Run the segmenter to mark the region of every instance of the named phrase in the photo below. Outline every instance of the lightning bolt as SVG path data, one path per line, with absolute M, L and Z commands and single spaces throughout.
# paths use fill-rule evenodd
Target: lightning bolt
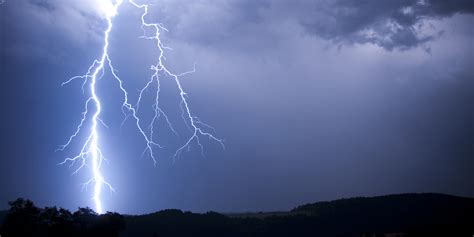
M 103 213 L 103 207 L 101 197 L 102 186 L 106 186 L 110 191 L 115 192 L 113 187 L 104 177 L 101 171 L 102 163 L 106 160 L 101 150 L 99 142 L 100 138 L 98 129 L 100 125 L 108 127 L 101 118 L 102 106 L 100 98 L 97 93 L 97 80 L 104 75 L 105 70 L 109 70 L 123 94 L 122 101 L 122 108 L 125 118 L 122 124 L 129 119 L 133 119 L 135 125 L 144 140 L 145 146 L 143 154 L 148 153 L 155 166 L 157 163 L 154 148 L 164 148 L 154 140 L 155 124 L 163 117 L 172 133 L 178 134 L 159 102 L 160 94 L 160 79 L 165 78 L 172 78 L 178 90 L 181 110 L 181 116 L 190 133 L 182 144 L 174 151 L 173 162 L 177 159 L 183 151 L 189 150 L 194 141 L 200 148 L 201 154 L 204 155 L 204 149 L 200 139 L 205 137 L 220 144 L 225 149 L 223 141 L 212 134 L 209 130 L 213 132 L 214 128 L 203 122 L 197 117 L 192 114 L 186 94 L 180 81 L 180 77 L 195 72 L 195 67 L 190 71 L 179 74 L 172 73 L 164 64 L 164 49 L 171 49 L 165 46 L 160 39 L 161 31 L 168 31 L 163 24 L 146 21 L 150 4 L 138 4 L 133 0 L 125 1 L 141 11 L 141 27 L 143 34 L 142 39 L 154 41 L 158 54 L 157 62 L 150 68 L 153 73 L 145 85 L 140 89 L 137 101 L 133 105 L 128 98 L 129 92 L 125 89 L 123 81 L 118 75 L 109 55 L 109 36 L 113 28 L 113 18 L 118 12 L 119 7 L 123 4 L 123 0 L 117 0 L 113 3 L 108 0 L 100 0 L 106 1 L 106 15 L 107 27 L 104 33 L 104 40 L 101 57 L 93 61 L 85 75 L 73 77 L 62 83 L 62 87 L 78 79 L 83 80 L 82 87 L 84 95 L 88 91 L 89 96 L 85 102 L 84 109 L 80 122 L 75 131 L 69 138 L 66 143 L 57 149 L 63 151 L 70 146 L 74 139 L 78 137 L 84 129 L 85 124 L 90 121 L 90 128 L 79 152 L 76 156 L 64 159 L 59 165 L 69 164 L 70 167 L 77 166 L 73 173 L 75 174 L 85 167 L 89 165 L 93 176 L 86 182 L 82 184 L 84 189 L 90 184 L 94 183 L 93 199 L 97 213 Z M 138 114 L 142 101 L 143 94 L 150 89 L 155 84 L 155 98 L 152 107 L 154 111 L 154 116 L 147 128 L 143 126 Z M 153 36 L 146 36 L 147 29 L 152 30 Z

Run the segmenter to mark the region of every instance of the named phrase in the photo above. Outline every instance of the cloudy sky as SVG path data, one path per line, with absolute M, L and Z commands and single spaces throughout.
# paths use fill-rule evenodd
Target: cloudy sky
M 172 154 L 189 135 L 181 119 L 176 89 L 170 80 L 163 79 L 162 97 L 169 115 L 181 135 L 175 136 L 161 123 L 157 140 L 166 147 L 157 151 L 157 167 L 147 155 L 142 156 L 144 143 L 130 120 L 123 123 L 120 90 L 107 71 L 97 85 L 104 104 L 103 119 L 110 128 L 101 130 L 101 145 L 108 160 L 102 168 L 107 179 L 116 189 L 115 193 L 103 192 L 104 209 L 129 213 L 145 213 L 166 208 L 177 208 L 199 212 L 210 210 L 227 212 L 285 210 L 304 203 L 348 197 L 411 192 L 435 192 L 474 197 L 474 29 L 474 2 L 467 0 L 333 0 L 149 0 L 153 5 L 147 20 L 163 23 L 169 31 L 162 33 L 162 42 L 174 50 L 166 50 L 166 63 L 170 70 L 179 73 L 191 70 L 196 64 L 196 73 L 181 77 L 193 113 L 215 128 L 214 134 L 225 141 L 226 149 L 204 138 L 204 157 L 195 143 L 173 163 Z M 71 208 L 93 205 L 91 189 L 82 190 L 80 184 L 88 180 L 90 173 L 87 168 L 72 176 L 75 167 L 57 166 L 64 158 L 76 154 L 81 145 L 80 140 L 63 152 L 54 152 L 74 131 L 80 119 L 86 97 L 82 94 L 80 81 L 61 87 L 62 82 L 73 76 L 83 75 L 102 49 L 107 3 L 96 0 L 6 0 L 0 7 L 0 63 L 2 114 L 0 118 L 0 209 L 7 209 L 7 201 L 20 197 L 30 198 L 40 205 L 56 205 Z M 151 41 L 141 39 L 140 10 L 125 1 L 115 17 L 110 43 L 110 55 L 134 102 L 139 91 L 152 73 L 149 66 L 157 61 L 158 52 Z

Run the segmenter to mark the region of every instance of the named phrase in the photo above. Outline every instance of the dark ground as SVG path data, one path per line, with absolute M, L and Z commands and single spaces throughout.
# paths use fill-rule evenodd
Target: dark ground
M 10 213 L 0 211 L 0 219 L 3 223 L 1 237 L 16 236 L 69 236 L 211 236 L 388 236 L 387 234 L 399 233 L 391 236 L 474 236 L 474 199 L 440 194 L 400 194 L 367 198 L 363 197 L 343 199 L 327 202 L 321 202 L 299 206 L 288 212 L 225 214 L 221 214 L 214 212 L 199 214 L 177 210 L 165 210 L 150 214 L 135 216 L 124 216 L 114 213 L 98 216 L 89 209 L 81 209 L 69 215 L 67 210 L 61 209 L 55 214 L 54 209 L 48 208 L 25 211 L 28 204 L 17 200 Z M 32 218 L 41 224 L 31 224 L 31 220 L 24 222 Z M 25 232 L 29 227 L 36 230 Z M 69 222 L 61 221 L 67 218 Z M 23 223 L 29 223 L 28 227 Z

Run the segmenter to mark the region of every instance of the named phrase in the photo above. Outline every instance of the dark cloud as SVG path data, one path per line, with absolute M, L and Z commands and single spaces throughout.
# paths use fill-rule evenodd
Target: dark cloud
M 338 0 L 336 1 L 300 1 L 292 4 L 297 8 L 294 12 L 300 14 L 296 16 L 300 22 L 308 32 L 338 43 L 369 43 L 377 45 L 388 50 L 399 49 L 406 49 L 418 46 L 439 36 L 443 32 L 437 31 L 429 24 L 428 20 L 437 19 L 451 16 L 457 13 L 473 14 L 474 10 L 474 2 L 467 0 L 444 1 L 440 0 L 397 0 L 389 1 L 367 0 Z M 305 9 L 305 15 L 301 15 L 302 9 Z
M 383 1 L 241 0 L 149 0 L 157 3 L 151 8 L 150 20 L 163 22 L 170 32 L 162 32 L 166 44 L 175 50 L 166 50 L 166 64 L 177 73 L 187 71 L 197 62 L 197 72 L 183 78 L 182 83 L 188 94 L 193 113 L 216 128 L 216 135 L 226 140 L 226 150 L 211 142 L 204 144 L 206 157 L 202 159 L 199 147 L 195 146 L 174 164 L 172 159 L 174 135 L 161 132 L 156 136 L 168 145 L 159 151 L 159 164 L 156 168 L 148 158 L 139 159 L 144 145 L 131 121 L 120 129 L 122 121 L 121 101 L 113 98 L 121 92 L 108 73 L 99 83 L 104 100 L 104 120 L 111 129 L 103 129 L 103 144 L 110 162 L 103 168 L 117 192 L 114 196 L 105 191 L 106 209 L 128 213 L 147 213 L 158 209 L 177 208 L 195 211 L 225 211 L 286 210 L 302 203 L 346 197 L 408 192 L 440 192 L 474 197 L 474 174 L 471 170 L 474 160 L 474 115 L 471 104 L 474 99 L 473 37 L 472 24 L 474 17 L 471 4 L 466 1 L 445 1 L 420 3 L 394 0 Z M 82 192 L 78 184 L 89 178 L 87 171 L 71 177 L 72 170 L 56 165 L 69 154 L 53 152 L 74 130 L 83 110 L 84 98 L 79 83 L 61 87 L 63 81 L 74 75 L 82 75 L 102 49 L 104 22 L 94 4 L 98 0 L 47 0 L 55 9 L 51 10 L 32 0 L 11 0 L 0 7 L 0 74 L 2 78 L 0 97 L 4 102 L 5 116 L 0 116 L 0 147 L 3 153 L 0 159 L 0 209 L 7 208 L 7 201 L 22 196 L 37 200 L 39 205 L 58 205 L 70 208 L 91 205 L 91 190 Z M 140 12 L 129 4 L 125 4 L 114 22 L 110 48 L 114 63 L 130 92 L 130 100 L 135 102 L 138 88 L 150 79 L 149 65 L 157 60 L 151 42 L 141 39 Z M 164 79 L 162 101 L 175 101 L 175 87 L 168 87 L 173 81 Z M 394 33 L 383 24 L 389 20 L 407 28 Z M 181 122 L 179 106 L 171 105 L 170 110 L 173 122 Z M 361 33 L 371 30 L 388 40 L 369 39 Z M 338 51 L 331 42 L 355 45 Z M 426 46 L 432 47 L 433 54 L 423 53 Z M 93 19 L 83 13 L 99 15 Z M 445 31 L 442 37 L 436 38 L 439 31 Z M 437 38 L 426 45 L 419 44 Z
M 369 0 L 296 0 L 292 1 L 284 0 L 270 1 L 266 0 L 248 1 L 213 1 L 209 0 L 183 4 L 179 1 L 163 4 L 169 6 L 160 10 L 159 14 L 170 16 L 166 11 L 173 11 L 172 18 L 166 18 L 167 23 L 173 26 L 175 36 L 198 43 L 215 45 L 220 43 L 235 44 L 239 45 L 252 39 L 256 43 L 263 42 L 267 44 L 273 41 L 267 38 L 275 39 L 275 31 L 281 31 L 280 27 L 287 28 L 287 33 L 297 33 L 295 28 L 289 27 L 286 23 L 291 22 L 298 26 L 302 27 L 304 32 L 315 35 L 338 44 L 371 43 L 392 51 L 394 49 L 404 50 L 422 45 L 424 43 L 438 38 L 443 32 L 435 29 L 431 21 L 459 14 L 472 14 L 474 10 L 474 2 L 467 0 L 444 1 L 440 0 L 393 0 L 389 1 Z M 178 11 L 173 5 L 181 7 Z
M 416 47 L 440 37 L 445 32 L 435 28 L 433 21 L 459 14 L 474 14 L 474 2 L 469 0 L 392 0 L 388 1 L 366 0 L 231 0 L 222 1 L 212 0 L 187 1 L 183 0 L 164 0 L 156 3 L 151 15 L 155 19 L 159 19 L 172 30 L 170 34 L 174 41 L 178 39 L 202 45 L 210 45 L 227 50 L 259 50 L 278 47 L 282 40 L 302 32 L 340 45 L 347 44 L 375 44 L 387 50 L 404 50 Z M 99 14 L 91 0 L 66 2 L 54 0 L 22 0 L 14 4 L 31 10 L 38 19 L 56 27 L 68 29 L 72 39 L 82 39 L 85 34 L 97 39 L 99 28 L 94 22 L 99 21 L 91 13 Z

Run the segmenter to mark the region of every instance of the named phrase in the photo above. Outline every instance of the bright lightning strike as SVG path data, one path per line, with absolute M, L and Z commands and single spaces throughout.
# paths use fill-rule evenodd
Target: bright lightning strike
M 194 72 L 194 70 L 180 74 L 173 73 L 164 65 L 164 49 L 170 49 L 162 44 L 160 37 L 160 32 L 168 30 L 160 23 L 147 22 L 145 19 L 148 14 L 150 4 L 138 4 L 133 0 L 126 1 L 142 11 L 141 22 L 143 33 L 142 38 L 154 41 L 159 54 L 156 64 L 151 66 L 152 74 L 148 81 L 140 91 L 137 102 L 132 105 L 128 98 L 129 92 L 124 88 L 123 81 L 116 72 L 109 54 L 109 36 L 113 28 L 113 19 L 118 13 L 119 7 L 123 4 L 123 0 L 118 0 L 113 3 L 109 0 L 100 0 L 98 3 L 106 17 L 107 27 L 104 33 L 104 41 L 101 58 L 95 60 L 84 75 L 73 77 L 63 83 L 64 86 L 77 79 L 83 80 L 82 89 L 85 94 L 85 87 L 90 95 L 86 101 L 80 122 L 75 131 L 69 138 L 67 142 L 58 149 L 62 151 L 69 147 L 74 139 L 78 137 L 86 123 L 90 121 L 90 128 L 80 151 L 76 156 L 67 158 L 59 164 L 69 163 L 72 168 L 79 161 L 79 166 L 74 170 L 73 175 L 86 166 L 90 166 L 93 177 L 83 184 L 86 188 L 89 184 L 94 183 L 93 198 L 96 212 L 103 213 L 103 207 L 101 197 L 102 186 L 106 186 L 114 192 L 112 185 L 107 182 L 101 171 L 102 164 L 105 159 L 99 144 L 100 139 L 98 127 L 101 125 L 106 126 L 100 117 L 102 110 L 101 100 L 97 92 L 97 80 L 103 76 L 105 70 L 109 70 L 123 94 L 122 103 L 122 109 L 125 115 L 125 120 L 130 119 L 134 120 L 137 130 L 144 139 L 145 146 L 144 153 L 148 153 L 155 166 L 157 163 L 153 148 L 162 148 L 162 146 L 154 141 L 154 126 L 160 118 L 164 118 L 169 128 L 173 133 L 177 133 L 164 110 L 160 106 L 159 102 L 160 90 L 160 80 L 167 77 L 173 80 L 179 92 L 180 104 L 182 112 L 182 118 L 191 133 L 182 145 L 177 148 L 173 156 L 174 161 L 184 150 L 189 150 L 193 142 L 199 146 L 203 155 L 203 146 L 200 139 L 205 137 L 218 143 L 224 148 L 223 140 L 216 137 L 208 131 L 214 129 L 192 114 L 187 97 L 179 78 L 184 75 Z M 156 85 L 155 98 L 153 106 L 154 116 L 147 128 L 143 127 L 138 112 L 141 105 L 144 92 L 152 87 L 152 85 Z M 146 36 L 146 29 L 152 30 L 153 36 Z

